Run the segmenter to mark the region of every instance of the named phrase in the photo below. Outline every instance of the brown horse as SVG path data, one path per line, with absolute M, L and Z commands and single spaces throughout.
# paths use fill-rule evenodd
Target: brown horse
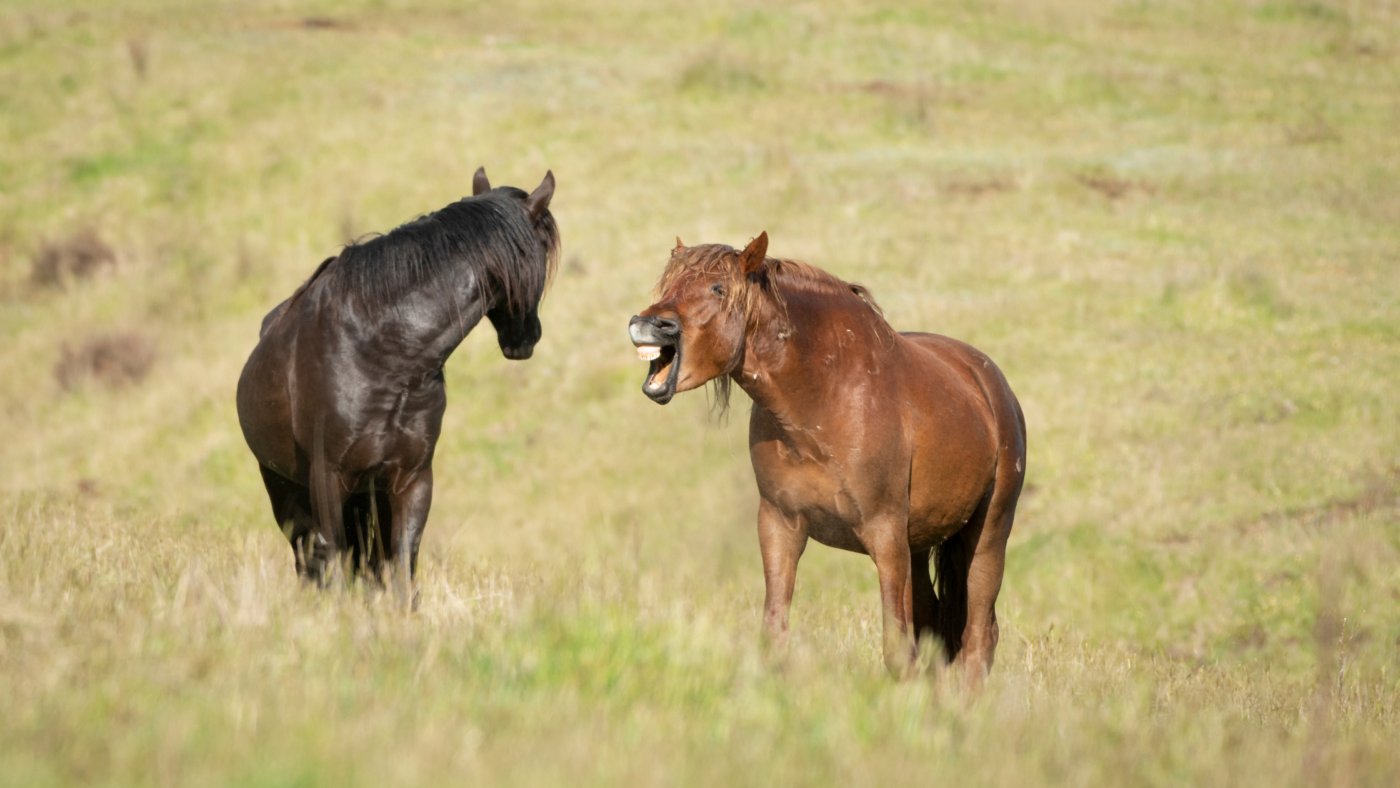
M 714 379 L 720 403 L 727 403 L 730 382 L 736 382 L 753 400 L 748 444 L 760 495 L 758 530 L 766 584 L 764 631 L 778 646 L 785 645 L 797 564 L 810 536 L 822 544 L 871 556 L 877 568 L 882 601 L 885 663 L 898 677 L 910 674 L 921 633 L 941 637 L 948 659 L 963 662 L 965 686 L 975 690 L 991 667 L 999 633 L 994 606 L 1002 581 L 1006 546 L 1025 472 L 1026 432 L 1020 406 L 999 369 L 983 354 L 960 341 L 932 334 L 894 332 L 867 290 L 801 262 L 766 257 L 766 232 L 740 252 L 726 245 L 677 246 L 658 284 L 656 303 L 632 319 L 628 330 L 641 358 L 651 362 L 642 391 L 659 404 Z M 930 576 L 930 553 L 937 570 L 937 592 Z
M 443 364 L 483 316 L 490 320 L 505 358 L 528 359 L 543 331 L 536 311 L 558 259 L 559 237 L 549 206 L 555 187 L 551 172 L 532 194 L 507 186 L 492 189 L 483 168 L 474 176 L 473 195 L 362 244 L 353 244 L 320 265 L 308 281 L 264 318 L 259 340 L 238 380 L 237 409 L 245 438 L 258 462 L 274 515 L 293 548 L 298 574 L 324 583 L 348 551 L 352 570 L 368 569 L 380 580 L 387 565 L 407 586 L 411 581 L 433 490 L 432 461 L 446 404 Z

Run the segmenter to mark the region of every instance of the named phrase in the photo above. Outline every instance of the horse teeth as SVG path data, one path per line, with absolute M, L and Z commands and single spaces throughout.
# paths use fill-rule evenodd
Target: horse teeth
M 661 351 L 659 347 L 655 346 L 647 346 L 643 345 L 637 347 L 638 358 L 642 360 L 649 361 L 659 358 Z

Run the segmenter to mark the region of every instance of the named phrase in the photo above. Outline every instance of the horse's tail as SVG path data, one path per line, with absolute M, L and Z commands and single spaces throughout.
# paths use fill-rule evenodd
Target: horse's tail
M 311 560 L 307 563 L 311 574 L 323 585 L 331 581 L 338 567 L 333 564 L 339 561 L 346 547 L 347 535 L 343 517 L 344 496 L 340 495 L 339 483 L 329 464 L 325 449 L 325 413 L 317 418 L 313 433 L 313 448 L 309 482 L 315 521 L 315 533 L 312 538 Z
M 962 638 L 967 619 L 968 546 L 962 533 L 956 533 L 934 549 L 934 559 L 937 602 L 934 632 L 942 641 L 949 663 L 955 659 L 962 647 Z

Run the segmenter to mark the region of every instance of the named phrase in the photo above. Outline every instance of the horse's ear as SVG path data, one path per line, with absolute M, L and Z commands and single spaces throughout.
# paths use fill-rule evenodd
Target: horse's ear
M 473 177 L 473 196 L 477 196 L 491 189 L 491 187 L 485 171 L 484 166 L 478 168 Z
M 675 249 L 679 250 L 685 248 L 681 239 L 678 235 L 676 238 L 676 245 Z
M 532 221 L 537 221 L 542 214 L 547 210 L 555 189 L 555 181 L 551 171 L 547 171 L 540 185 L 526 198 L 526 208 Z
M 743 268 L 743 273 L 747 275 L 753 273 L 761 268 L 765 262 L 768 238 L 765 230 L 756 238 L 739 254 Z

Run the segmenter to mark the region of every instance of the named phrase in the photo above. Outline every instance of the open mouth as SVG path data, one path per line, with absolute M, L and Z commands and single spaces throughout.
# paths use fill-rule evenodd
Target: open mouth
M 663 315 L 634 316 L 629 323 L 629 336 L 637 350 L 639 359 L 649 362 L 649 369 L 642 387 L 643 393 L 658 404 L 667 404 L 676 392 L 680 364 L 681 330 L 679 320 Z
M 677 382 L 679 365 L 679 344 L 658 345 L 654 344 L 637 345 L 638 358 L 649 362 L 649 369 L 642 388 L 647 396 L 659 404 L 666 404 L 674 396 Z

